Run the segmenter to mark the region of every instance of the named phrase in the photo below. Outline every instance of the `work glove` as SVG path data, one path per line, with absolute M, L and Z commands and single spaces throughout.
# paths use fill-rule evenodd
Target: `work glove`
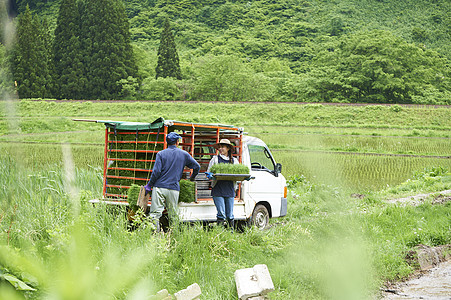
M 205 172 L 206 176 L 208 179 L 212 179 L 213 177 L 213 173 L 211 172 Z
M 147 185 L 145 187 L 145 195 L 146 197 L 149 193 L 150 195 L 152 191 L 152 187 Z

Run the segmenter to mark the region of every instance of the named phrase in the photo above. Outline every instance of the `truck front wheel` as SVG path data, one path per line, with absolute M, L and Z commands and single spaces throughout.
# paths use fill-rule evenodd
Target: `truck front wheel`
M 264 205 L 260 204 L 257 204 L 254 209 L 252 216 L 251 224 L 255 226 L 259 229 L 262 230 L 266 228 L 268 226 L 269 222 L 269 214 L 267 209 Z

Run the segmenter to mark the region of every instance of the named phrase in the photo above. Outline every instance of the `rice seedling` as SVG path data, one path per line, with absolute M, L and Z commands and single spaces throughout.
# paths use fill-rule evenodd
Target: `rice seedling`
M 183 202 L 188 203 L 194 202 L 196 199 L 196 190 L 195 186 L 196 186 L 195 182 L 191 182 L 190 180 L 186 180 L 182 179 L 179 183 L 180 185 L 179 202 Z
M 219 173 L 226 174 L 249 174 L 249 168 L 246 166 L 242 164 L 214 164 L 210 169 L 211 172 L 217 174 L 221 174 Z
M 381 156 L 379 155 L 364 155 L 322 152 L 294 151 L 282 151 L 273 151 L 273 153 L 277 161 L 282 163 L 283 167 L 283 174 L 287 177 L 302 174 L 313 182 L 347 186 L 355 191 L 380 190 L 389 186 L 394 186 L 408 179 L 415 173 L 431 166 L 443 167 L 451 170 L 451 161 L 447 159 L 428 157 Z
M 264 140 L 271 149 L 289 149 L 319 151 L 350 152 L 367 153 L 404 154 L 414 155 L 435 156 L 449 156 L 451 141 L 449 138 L 387 137 L 381 136 L 359 136 L 349 135 L 345 136 L 335 135 L 319 135 L 313 134 L 307 135 L 303 134 L 289 135 L 260 134 L 260 138 Z

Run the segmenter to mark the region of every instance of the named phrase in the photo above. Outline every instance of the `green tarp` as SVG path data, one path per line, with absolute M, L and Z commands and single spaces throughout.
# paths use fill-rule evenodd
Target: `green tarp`
M 111 128 L 118 130 L 140 131 L 141 130 L 152 130 L 160 128 L 164 126 L 164 119 L 160 117 L 151 123 L 131 122 L 118 121 L 100 120 L 95 121 L 98 123 L 104 123 L 106 127 Z

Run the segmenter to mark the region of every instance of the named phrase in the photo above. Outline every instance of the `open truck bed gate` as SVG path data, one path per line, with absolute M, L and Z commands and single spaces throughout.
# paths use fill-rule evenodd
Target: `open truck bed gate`
M 103 192 L 104 199 L 119 201 L 125 201 L 127 197 L 127 191 L 132 184 L 145 185 L 150 178 L 156 155 L 160 151 L 167 148 L 166 135 L 174 130 L 181 135 L 182 139 L 179 145 L 182 149 L 191 154 L 201 167 L 199 174 L 196 178 L 197 186 L 197 197 L 198 201 L 211 200 L 211 186 L 204 173 L 207 169 L 211 157 L 217 153 L 213 145 L 223 138 L 229 139 L 234 145 L 234 155 L 241 163 L 242 157 L 242 136 L 243 132 L 241 128 L 225 125 L 199 124 L 170 121 L 164 121 L 161 127 L 144 129 L 140 127 L 133 129 L 127 127 L 123 129 L 110 123 L 106 123 L 104 157 Z M 182 178 L 189 178 L 192 170 L 186 169 Z M 241 188 L 239 186 L 237 198 L 240 199 Z

